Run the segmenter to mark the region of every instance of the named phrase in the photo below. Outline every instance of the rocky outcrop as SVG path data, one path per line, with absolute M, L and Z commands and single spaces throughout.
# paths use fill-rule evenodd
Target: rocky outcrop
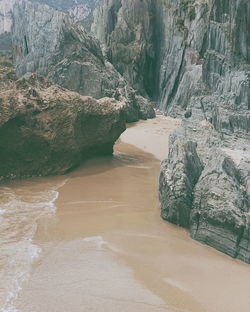
M 179 225 L 189 228 L 193 238 L 211 246 L 231 256 L 250 263 L 250 195 L 249 191 L 250 169 L 250 143 L 249 139 L 250 127 L 250 80 L 249 43 L 250 27 L 249 23 L 250 9 L 250 2 L 245 0 L 224 2 L 216 1 L 187 1 L 186 12 L 178 13 L 182 20 L 178 23 L 179 31 L 183 31 L 183 35 L 186 39 L 182 44 L 183 61 L 179 67 L 179 73 L 173 84 L 174 88 L 166 84 L 166 91 L 161 99 L 160 108 L 174 117 L 185 113 L 183 124 L 172 136 L 170 146 L 169 159 L 162 163 L 160 183 L 160 195 L 163 218 Z M 174 55 L 170 54 L 167 63 L 172 61 Z M 194 13 L 191 21 L 191 7 Z M 190 166 L 190 156 L 194 167 Z
M 6 32 L 10 32 L 11 31 L 12 19 L 12 13 L 13 7 L 16 1 L 19 1 L 17 0 L 0 0 L 0 34 L 2 34 Z
M 100 0 L 29 0 L 31 1 L 46 4 L 58 10 L 66 13 L 70 15 L 75 22 L 80 23 L 89 31 L 92 23 L 93 17 L 93 12 Z M 7 56 L 11 55 L 12 49 L 11 35 L 12 19 L 13 21 L 12 15 L 14 4 L 22 0 L 0 0 L 0 56 Z
M 160 110 L 168 113 L 173 109 L 172 115 L 176 115 L 176 112 L 185 110 L 185 103 L 195 91 L 194 87 L 201 77 L 201 66 L 193 66 L 201 64 L 201 54 L 206 32 L 208 27 L 209 11 L 207 1 L 179 0 L 161 0 L 155 1 L 149 0 L 139 1 L 131 0 L 127 1 L 105 0 L 94 12 L 94 21 L 91 28 L 96 37 L 100 40 L 107 55 L 118 71 L 126 77 L 133 87 L 148 95 L 158 101 Z M 177 93 L 183 79 L 182 92 Z
M 155 77 L 156 71 L 156 45 L 157 35 L 154 28 L 155 8 L 154 1 L 150 0 L 141 1 L 127 0 L 104 0 L 96 9 L 94 13 L 94 21 L 91 28 L 92 33 L 99 39 L 106 54 L 109 60 L 115 67 L 131 84 L 135 89 L 144 94 L 154 97 L 156 84 Z
M 82 20 L 88 16 L 93 10 L 97 5 L 100 0 L 32 0 L 32 2 L 38 2 L 42 4 L 46 4 L 53 8 L 57 9 L 64 12 L 69 12 L 71 16 L 76 18 L 78 21 Z
M 10 33 L 12 24 L 12 13 L 13 7 L 15 3 L 18 0 L 0 0 L 0 57 L 3 56 L 7 56 L 11 55 L 12 46 L 11 43 L 11 37 Z
M 87 31 L 89 31 L 93 20 L 93 12 L 100 0 L 29 0 L 31 1 L 46 4 L 60 11 L 67 13 L 75 22 L 83 25 Z M 0 0 L 0 56 L 7 56 L 11 55 L 12 49 L 11 32 L 12 22 L 13 20 L 12 15 L 14 4 L 22 0 Z
M 162 206 L 162 217 L 171 222 L 190 229 L 192 238 L 214 247 L 219 250 L 231 256 L 250 263 L 250 246 L 249 242 L 250 224 L 250 194 L 249 190 L 250 170 L 250 143 L 248 137 L 237 136 L 237 140 L 230 136 L 223 137 L 213 126 L 210 122 L 192 117 L 180 126 L 171 137 L 170 144 L 169 158 L 162 163 L 160 179 L 160 198 Z
M 9 57 L 11 56 L 12 50 L 11 34 L 6 32 L 0 35 L 0 57 L 5 57 L 3 56 Z
M 74 21 L 83 23 L 85 27 L 89 29 L 92 21 L 93 15 L 93 11 L 98 4 L 100 0 L 29 0 L 31 1 L 49 5 L 51 7 L 58 10 L 69 14 L 74 20 Z M 0 35 L 6 32 L 11 32 L 12 20 L 12 15 L 13 7 L 16 2 L 20 2 L 22 0 L 0 0 Z
M 162 163 L 162 169 L 160 179 L 161 192 L 160 193 L 160 199 L 162 203 L 162 217 L 167 220 L 180 226 L 188 228 L 190 226 L 189 222 L 193 199 L 193 190 L 200 176 L 203 169 L 203 165 L 197 153 L 196 148 L 197 143 L 192 141 L 184 141 L 175 133 L 176 137 L 172 137 L 172 142 L 174 139 L 174 144 L 171 144 L 171 147 L 168 160 Z
M 104 0 L 103 4 L 96 8 L 94 15 L 94 22 L 92 26 L 92 31 L 101 42 L 110 60 L 119 72 L 126 77 L 133 87 L 153 97 L 158 103 L 158 107 L 165 113 L 174 117 L 183 115 L 192 97 L 205 94 L 207 87 L 204 83 L 204 73 L 212 72 L 204 70 L 209 58 L 213 58 L 213 65 L 218 73 L 212 73 L 215 80 L 220 75 L 220 81 L 227 72 L 227 65 L 249 63 L 249 22 L 250 6 L 249 1 L 243 0 L 226 2 L 207 0 L 198 1 L 194 0 L 164 0 L 154 1 L 150 0 L 140 1 L 131 0 L 127 1 Z M 215 58 L 221 58 L 225 61 L 221 68 L 216 62 Z M 213 80 L 212 85 L 217 86 L 217 81 Z
M 249 144 L 250 116 L 250 2 L 246 0 L 142 0 L 104 0 L 102 5 L 95 10 L 92 31 L 101 42 L 102 51 L 98 42 L 77 25 L 65 14 L 37 4 L 22 2 L 14 9 L 14 28 L 13 37 L 16 68 L 19 75 L 29 75 L 32 71 L 48 77 L 54 82 L 69 89 L 98 98 L 105 96 L 112 97 L 125 103 L 127 120 L 131 121 L 155 115 L 148 100 L 141 96 L 148 96 L 157 101 L 158 108 L 165 114 L 175 117 L 183 117 L 183 123 L 174 133 L 170 140 L 169 158 L 162 163 L 160 179 L 160 198 L 162 206 L 162 218 L 189 229 L 193 238 L 214 247 L 231 256 L 250 263 L 249 233 L 250 199 L 250 148 Z
M 152 96 L 157 95 L 158 107 L 165 115 L 184 118 L 183 125 L 171 136 L 168 160 L 162 163 L 160 181 L 160 198 L 162 205 L 162 217 L 171 222 L 190 229 L 192 237 L 234 257 L 250 263 L 249 215 L 250 207 L 249 198 L 250 162 L 249 138 L 250 128 L 250 61 L 249 57 L 250 45 L 250 2 L 246 0 L 201 0 L 190 0 L 126 1 L 104 0 L 104 6 L 96 9 L 92 30 L 103 45 L 103 48 L 114 65 L 130 82 L 133 86 Z M 147 78 L 154 91 L 152 93 L 145 82 Z M 152 63 L 155 71 L 150 70 Z
M 76 166 L 85 158 L 94 155 L 112 154 L 113 145 L 125 128 L 125 116 L 124 103 L 108 98 L 103 98 L 99 100 L 83 96 L 54 85 L 44 78 L 40 78 L 33 74 L 27 78 L 18 78 L 8 65 L 8 63 L 4 62 L 5 67 L 0 67 L 0 179 L 65 173 Z
M 93 11 L 100 1 L 101 0 L 31 0 L 31 1 L 49 5 L 51 7 L 69 14 L 72 19 L 76 22 L 82 23 L 87 30 L 89 30 L 93 17 Z
M 154 111 L 150 102 L 145 100 L 144 103 L 145 107 L 141 110 L 141 99 L 137 100 L 137 95 L 124 79 L 104 57 L 100 48 L 98 41 L 94 39 L 86 33 L 83 27 L 74 23 L 69 16 L 61 12 L 54 10 L 47 6 L 27 1 L 22 1 L 14 6 L 13 16 L 14 20 L 13 27 L 13 52 L 16 65 L 16 72 L 20 76 L 35 72 L 50 79 L 55 83 L 70 90 L 78 92 L 83 95 L 89 95 L 98 99 L 104 97 L 113 97 L 119 100 L 124 100 L 126 104 L 127 117 L 127 121 L 137 121 L 141 116 L 147 117 L 154 117 Z M 144 111 L 148 112 L 146 116 Z

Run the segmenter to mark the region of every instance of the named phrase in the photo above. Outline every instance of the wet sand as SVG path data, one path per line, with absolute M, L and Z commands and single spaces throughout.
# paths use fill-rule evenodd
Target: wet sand
M 59 195 L 55 203 L 57 209 L 53 217 L 43 216 L 39 219 L 33 242 L 41 250 L 39 259 L 34 263 L 28 279 L 22 283 L 22 290 L 14 304 L 17 310 L 23 312 L 79 312 L 83 311 L 112 312 L 145 312 L 149 311 L 192 312 L 222 312 L 249 311 L 250 303 L 249 287 L 250 283 L 250 266 L 230 258 L 208 247 L 191 240 L 186 231 L 161 220 L 158 196 L 158 183 L 160 162 L 167 154 L 167 135 L 179 122 L 158 116 L 157 119 L 140 122 L 129 127 L 116 145 L 114 156 L 93 159 L 85 162 L 81 168 L 61 178 L 63 185 L 58 189 Z M 47 180 L 51 182 L 59 177 L 35 181 L 38 185 Z

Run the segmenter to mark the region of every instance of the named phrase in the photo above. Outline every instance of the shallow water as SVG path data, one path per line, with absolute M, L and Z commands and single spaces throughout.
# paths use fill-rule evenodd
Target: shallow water
M 178 311 L 198 312 L 202 311 L 217 312 L 249 311 L 250 303 L 249 287 L 250 283 L 250 270 L 248 265 L 232 259 L 208 247 L 191 240 L 187 232 L 161 220 L 158 196 L 158 181 L 160 161 L 167 155 L 167 135 L 177 125 L 177 121 L 159 117 L 156 119 L 137 123 L 130 127 L 124 134 L 116 146 L 114 156 L 93 159 L 84 163 L 82 167 L 66 176 L 32 180 L 8 185 L 0 190 L 1 201 L 0 212 L 1 253 L 0 264 L 0 302 L 3 307 L 0 311 L 41 312 L 48 311 L 57 312 L 66 311 L 73 312 L 90 311 L 111 312 Z

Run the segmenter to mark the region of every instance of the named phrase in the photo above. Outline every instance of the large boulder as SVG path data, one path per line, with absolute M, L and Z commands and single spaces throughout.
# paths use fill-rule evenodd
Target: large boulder
M 186 142 L 173 135 L 170 141 L 176 140 L 175 142 L 170 144 L 170 148 L 168 160 L 167 160 L 162 163 L 160 179 L 160 198 L 162 205 L 162 212 L 161 214 L 164 219 L 183 227 L 189 228 L 190 224 L 190 215 L 192 207 L 193 197 L 193 190 L 200 176 L 203 169 L 203 165 L 197 154 L 196 147 L 196 143 L 189 141 Z
M 219 250 L 235 258 L 238 258 L 250 264 L 250 247 L 249 243 L 250 239 L 250 232 L 249 195 L 246 190 L 247 184 L 247 180 L 245 174 L 249 175 L 250 164 L 249 159 L 243 166 L 243 160 L 239 163 L 225 150 L 217 149 L 213 148 L 206 165 L 194 190 L 194 196 L 193 205 L 190 217 L 190 226 L 191 236 L 195 239 L 214 247 Z M 235 155 L 239 157 L 240 151 L 237 151 Z M 245 173 L 240 173 L 242 168 Z
M 114 143 L 125 129 L 125 116 L 124 103 L 108 98 L 96 100 L 91 97 L 82 96 L 77 93 L 66 90 L 53 84 L 44 78 L 39 78 L 35 73 L 26 79 L 22 78 L 18 79 L 13 71 L 8 67 L 3 67 L 0 71 L 0 178 L 8 178 L 23 177 L 64 173 L 76 166 L 85 158 L 94 155 L 112 154 Z
M 214 112 L 214 121 L 199 120 L 194 111 L 192 116 L 187 120 L 171 135 L 170 142 L 169 158 L 162 163 L 160 179 L 160 194 L 162 217 L 166 220 L 189 229 L 192 237 L 201 242 L 209 245 L 231 256 L 250 263 L 250 234 L 250 146 L 248 130 L 243 127 L 234 128 L 235 136 L 227 135 L 228 129 L 226 122 L 224 133 L 222 128 L 220 132 L 214 127 L 212 123 L 219 124 L 220 117 Z M 242 125 L 245 126 L 244 119 Z

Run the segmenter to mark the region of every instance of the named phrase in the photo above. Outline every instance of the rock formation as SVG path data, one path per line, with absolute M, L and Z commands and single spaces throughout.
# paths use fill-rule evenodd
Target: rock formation
M 30 0 L 30 1 L 43 3 L 48 5 L 58 10 L 63 12 L 68 13 L 75 22 L 83 24 L 86 29 L 89 30 L 92 22 L 93 16 L 93 11 L 96 6 L 100 0 Z M 7 56 L 11 55 L 11 45 L 12 47 L 11 38 L 12 15 L 14 4 L 22 0 L 0 0 L 0 56 Z
M 103 49 L 109 60 L 115 67 L 131 84 L 134 88 L 143 94 L 147 94 L 151 97 L 155 97 L 156 80 L 155 82 L 156 68 L 156 40 L 157 35 L 154 28 L 155 18 L 155 7 L 154 0 L 137 1 L 131 0 L 107 0 L 101 2 L 94 12 L 94 21 L 91 28 L 92 33 L 100 40 Z
M 224 2 L 216 1 L 185 1 L 186 5 L 178 14 L 181 20 L 177 20 L 176 33 L 183 33 L 184 42 L 179 42 L 178 48 L 173 37 L 173 51 L 169 48 L 170 53 L 165 56 L 166 67 L 161 67 L 162 75 L 168 77 L 163 85 L 163 89 L 160 101 L 160 108 L 172 116 L 179 116 L 186 111 L 182 126 L 173 133 L 170 142 L 169 159 L 162 163 L 160 182 L 160 196 L 162 207 L 162 218 L 189 229 L 193 238 L 211 246 L 231 256 L 250 263 L 250 190 L 249 186 L 250 176 L 250 143 L 249 139 L 250 127 L 250 64 L 249 53 L 250 43 L 248 39 L 250 34 L 249 18 L 250 14 L 250 2 L 245 0 Z M 166 64 L 173 64 L 174 57 L 179 66 L 174 70 L 168 68 Z M 180 58 L 176 57 L 179 48 Z
M 250 176 L 250 146 L 248 136 L 241 133 L 241 129 L 235 129 L 237 134 L 231 137 L 224 132 L 218 132 L 210 122 L 193 117 L 188 120 L 184 120 L 181 126 L 171 135 L 169 155 L 168 160 L 162 162 L 160 180 L 160 198 L 162 206 L 162 217 L 166 220 L 189 229 L 193 238 L 216 248 L 229 255 L 250 263 L 249 233 L 250 227 L 250 190 L 249 186 Z
M 128 121 L 155 116 L 147 97 L 157 101 L 158 108 L 166 115 L 183 118 L 182 125 L 171 135 L 168 159 L 162 163 L 160 178 L 160 197 L 162 208 L 162 217 L 171 222 L 189 229 L 192 237 L 231 256 L 250 263 L 250 144 L 249 140 L 250 124 L 250 0 L 103 0 L 95 10 L 93 23 L 91 29 L 97 40 L 89 35 L 66 14 L 34 2 L 22 1 L 15 6 L 13 31 L 14 55 L 18 75 L 28 76 L 34 72 L 50 78 L 53 82 L 71 90 L 100 99 L 106 96 L 124 102 Z
M 31 0 L 31 1 L 49 5 L 51 7 L 69 14 L 71 18 L 73 18 L 75 22 L 77 22 L 81 23 L 89 30 L 92 21 L 93 15 L 93 11 L 97 5 L 100 1 L 101 0 Z
M 64 173 L 76 166 L 85 158 L 94 155 L 112 154 L 113 145 L 125 128 L 125 116 L 124 103 L 108 98 L 103 98 L 99 100 L 83 96 L 54 85 L 49 81 L 34 74 L 27 78 L 18 78 L 5 61 L 0 68 L 0 179 Z
M 250 2 L 246 0 L 201 0 L 160 0 L 156 1 L 116 0 L 104 0 L 104 4 L 95 10 L 92 31 L 102 43 L 103 49 L 118 71 L 126 77 L 134 88 L 138 88 L 142 93 L 146 93 L 158 101 L 158 108 L 166 115 L 183 118 L 182 126 L 171 135 L 168 161 L 164 161 L 161 168 L 160 187 L 160 196 L 162 207 L 162 217 L 171 222 L 190 229 L 192 237 L 230 255 L 250 263 L 249 225 L 250 219 L 250 144 L 249 140 L 250 122 Z
M 154 117 L 154 111 L 151 103 L 147 100 L 142 101 L 124 79 L 104 57 L 100 48 L 98 41 L 94 39 L 86 33 L 83 27 L 74 23 L 69 16 L 61 12 L 54 10 L 47 6 L 27 1 L 21 1 L 14 6 L 13 16 L 14 20 L 12 33 L 13 37 L 13 53 L 16 65 L 16 71 L 19 76 L 35 72 L 50 79 L 55 83 L 73 91 L 78 92 L 83 95 L 90 95 L 97 99 L 108 96 L 124 101 L 126 105 L 127 117 L 127 121 L 135 121 L 141 118 Z
M 12 24 L 12 12 L 14 3 L 18 0 L 0 0 L 0 57 L 2 56 L 6 56 L 11 54 L 11 37 L 10 33 Z
M 0 34 L 2 34 L 6 32 L 10 32 L 11 31 L 12 19 L 12 12 L 14 3 L 18 0 L 0 0 Z
M 83 24 L 89 28 L 91 24 L 93 13 L 94 8 L 96 7 L 100 0 L 29 0 L 32 2 L 37 2 L 48 5 L 51 7 L 63 12 L 67 13 L 77 22 L 83 22 Z M 13 7 L 16 2 L 20 2 L 22 0 L 0 0 L 0 35 L 6 32 L 11 32 L 12 20 L 12 15 Z

